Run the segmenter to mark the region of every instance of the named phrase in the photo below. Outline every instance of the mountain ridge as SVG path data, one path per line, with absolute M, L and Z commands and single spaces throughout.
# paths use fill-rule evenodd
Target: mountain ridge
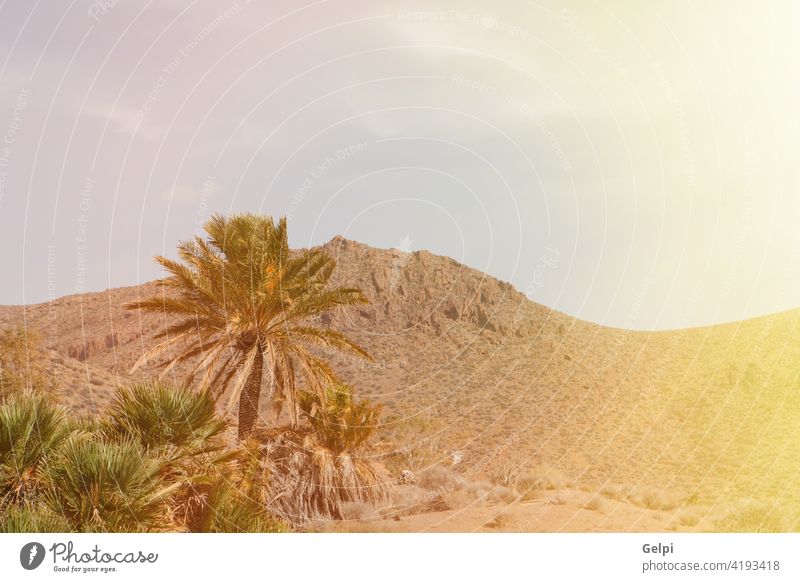
M 632 331 L 581 321 L 531 301 L 512 286 L 446 257 L 423 251 L 382 250 L 337 236 L 321 247 L 338 260 L 332 285 L 361 286 L 371 303 L 325 317 L 318 323 L 339 329 L 367 348 L 375 362 L 357 362 L 340 357 L 331 359 L 336 370 L 363 395 L 384 403 L 390 427 L 412 419 L 425 428 L 417 437 L 442 463 L 458 452 L 465 473 L 481 477 L 505 470 L 521 471 L 535 464 L 560 471 L 579 484 L 594 487 L 617 481 L 704 496 L 711 504 L 718 495 L 751 491 L 800 503 L 800 495 L 783 487 L 800 473 L 800 432 L 793 423 L 800 411 L 800 346 L 800 310 L 715 326 L 669 331 Z M 56 395 L 77 414 L 93 414 L 106 407 L 117 387 L 159 373 L 155 365 L 129 376 L 128 369 L 166 325 L 163 317 L 124 310 L 123 303 L 157 291 L 156 282 L 69 296 L 36 305 L 0 307 L 0 327 L 27 324 L 42 336 L 47 352 L 46 366 L 57 379 Z M 170 379 L 180 381 L 180 367 Z

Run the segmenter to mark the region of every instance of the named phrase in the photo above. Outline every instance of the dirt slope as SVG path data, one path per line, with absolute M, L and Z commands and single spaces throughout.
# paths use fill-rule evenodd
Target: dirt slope
M 610 483 L 621 483 L 632 490 L 663 491 L 712 506 L 736 499 L 761 500 L 781 508 L 800 504 L 795 485 L 800 473 L 800 310 L 730 325 L 670 332 L 646 333 L 611 329 L 577 320 L 527 300 L 511 286 L 442 256 L 376 249 L 337 237 L 324 247 L 338 259 L 337 283 L 363 287 L 372 304 L 323 321 L 353 336 L 375 356 L 375 362 L 367 364 L 336 360 L 337 369 L 363 394 L 385 402 L 388 413 L 419 420 L 418 445 L 434 450 L 444 465 L 461 458 L 457 470 L 475 479 L 537 467 L 557 469 L 577 486 L 597 490 Z M 0 326 L 24 324 L 40 331 L 49 350 L 50 367 L 58 379 L 60 399 L 80 413 L 90 413 L 104 407 L 116 386 L 132 381 L 127 370 L 165 325 L 163 318 L 124 311 L 122 304 L 156 289 L 150 284 L 62 298 L 49 303 L 24 307 L 0 307 Z

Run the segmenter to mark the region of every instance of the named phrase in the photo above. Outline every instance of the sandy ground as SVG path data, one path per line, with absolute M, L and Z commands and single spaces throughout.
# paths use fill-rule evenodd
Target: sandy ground
M 321 531 L 380 532 L 428 532 L 433 533 L 466 532 L 667 532 L 702 531 L 703 526 L 698 518 L 700 511 L 685 511 L 681 512 L 643 509 L 632 504 L 607 498 L 601 495 L 573 489 L 542 492 L 541 498 L 509 504 L 493 504 L 485 506 L 468 506 L 461 509 L 426 513 L 387 519 L 364 519 L 332 524 L 316 524 Z

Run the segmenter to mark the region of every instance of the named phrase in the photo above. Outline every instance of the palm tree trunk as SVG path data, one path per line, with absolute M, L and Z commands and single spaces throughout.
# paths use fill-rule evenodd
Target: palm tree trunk
M 263 353 L 259 349 L 255 357 L 251 371 L 244 385 L 240 396 L 239 407 L 238 432 L 238 439 L 242 441 L 248 438 L 254 430 L 258 416 L 258 411 L 260 398 L 263 366 Z

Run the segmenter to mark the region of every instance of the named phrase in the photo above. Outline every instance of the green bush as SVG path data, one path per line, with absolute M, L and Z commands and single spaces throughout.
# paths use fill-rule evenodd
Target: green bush
M 108 439 L 118 441 L 132 438 L 148 451 L 162 452 L 179 450 L 191 454 L 221 449 L 223 445 L 219 439 L 227 424 L 217 416 L 214 400 L 208 391 L 196 392 L 181 387 L 171 386 L 158 382 L 148 382 L 134 385 L 118 391 L 112 404 L 101 421 L 101 431 Z
M 207 533 L 274 533 L 287 531 L 287 527 L 266 512 L 263 505 L 239 492 L 238 488 L 221 477 L 210 488 L 202 503 L 187 522 L 189 531 Z
M 61 533 L 73 531 L 71 527 L 67 521 L 42 505 L 23 504 L 21 505 L 8 505 L 0 514 L 0 533 Z
M 46 487 L 43 498 L 52 511 L 63 516 L 75 531 L 125 532 L 158 530 L 167 527 L 166 502 L 180 483 L 168 484 L 162 477 L 167 461 L 143 454 L 142 448 L 132 441 L 110 443 L 85 435 L 72 438 L 47 462 L 44 473 Z
M 58 449 L 72 431 L 73 427 L 68 420 L 68 414 L 65 408 L 52 404 L 44 394 L 35 394 L 25 391 L 10 398 L 0 405 L 0 504 L 18 502 L 33 494 L 41 485 L 40 472 L 44 459 Z

